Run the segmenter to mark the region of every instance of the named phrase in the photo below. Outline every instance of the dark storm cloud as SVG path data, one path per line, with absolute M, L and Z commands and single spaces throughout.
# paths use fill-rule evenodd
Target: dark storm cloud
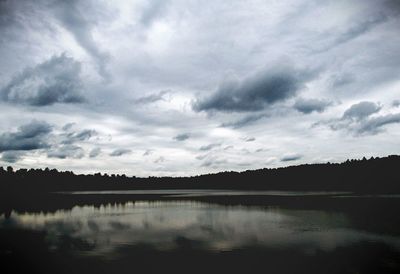
M 4 87 L 0 91 L 0 95 L 3 101 L 20 104 L 26 104 L 34 106 L 42 106 L 51 105 L 55 103 L 80 103 L 84 101 L 82 93 L 82 84 L 80 74 L 81 67 L 80 63 L 69 57 L 64 54 L 58 56 L 54 56 L 48 60 L 32 68 L 27 68 L 21 73 L 17 75 Z
M 173 139 L 177 141 L 184 141 L 190 138 L 190 135 L 186 133 L 182 133 L 184 134 L 179 134 L 175 136 L 174 137 Z
M 24 153 L 20 151 L 6 151 L 1 154 L 1 160 L 11 163 L 15 163 L 20 160 Z
M 97 135 L 97 131 L 93 130 L 86 129 L 81 131 L 68 133 L 65 137 L 65 140 L 62 141 L 63 144 L 71 144 L 77 142 L 84 141 L 89 139 L 93 136 Z
M 377 104 L 373 102 L 366 101 L 362 101 L 362 102 L 355 104 L 354 104 L 348 109 L 344 112 L 343 117 L 345 119 L 349 119 L 347 118 L 354 119 L 363 119 L 375 113 L 380 111 L 381 107 Z
M 328 107 L 332 105 L 332 102 L 326 101 L 327 100 L 315 99 L 305 99 L 301 98 L 297 100 L 293 106 L 296 110 L 302 113 L 307 114 L 314 112 L 322 112 Z
M 109 79 L 110 76 L 106 69 L 106 65 L 109 58 L 108 54 L 101 51 L 93 38 L 92 30 L 94 23 L 93 21 L 88 19 L 85 15 L 89 15 L 96 7 L 90 7 L 90 11 L 83 5 L 79 5 L 85 2 L 75 1 L 58 1 L 53 5 L 55 16 L 61 23 L 74 37 L 76 41 L 96 62 L 98 66 L 98 73 L 105 79 Z
M 389 10 L 391 14 L 396 15 L 398 15 L 400 12 L 400 1 L 398 0 L 385 0 L 387 1 L 383 1 L 383 3 L 388 10 Z
M 288 68 L 281 68 L 274 70 L 267 70 L 257 74 L 240 82 L 227 82 L 222 84 L 215 93 L 208 97 L 202 99 L 198 99 L 193 105 L 194 111 L 212 111 L 235 112 L 257 111 L 265 109 L 268 106 L 294 96 L 296 93 L 311 76 L 310 72 L 303 72 Z
M 93 148 L 89 153 L 89 157 L 92 158 L 94 158 L 98 156 L 99 154 L 100 156 L 101 150 L 101 149 L 97 147 L 98 148 Z
M 398 123 L 400 123 L 400 113 L 396 113 L 398 114 L 389 114 L 371 118 L 365 121 L 363 121 L 357 129 L 357 133 L 362 134 L 360 135 L 367 134 L 376 134 L 382 132 L 382 127 L 386 125 Z
M 263 119 L 261 118 L 268 116 L 265 114 L 259 114 L 255 115 L 248 115 L 238 120 L 231 122 L 226 122 L 221 124 L 220 126 L 223 127 L 231 127 L 236 129 L 239 128 L 246 126 L 253 123 L 258 120 Z
M 302 158 L 302 155 L 296 154 L 290 154 L 292 155 L 287 155 L 281 158 L 280 160 L 283 162 L 294 161 L 298 160 Z
M 33 120 L 31 123 L 20 126 L 16 132 L 4 133 L 0 135 L 0 152 L 12 150 L 20 151 L 28 150 L 32 150 L 44 148 L 48 147 L 48 136 L 52 129 L 50 125 L 45 122 Z
M 3 152 L 2 157 L 3 160 L 12 161 L 18 161 L 25 151 L 44 149 L 49 158 L 55 158 L 64 159 L 68 158 L 79 159 L 84 156 L 84 151 L 81 147 L 72 144 L 75 143 L 87 140 L 97 133 L 93 130 L 84 130 L 76 132 L 57 134 L 52 131 L 52 126 L 45 122 L 35 120 L 27 124 L 21 126 L 14 132 L 4 133 L 0 135 L 0 152 Z M 101 151 L 92 150 L 89 157 L 96 157 Z
M 47 152 L 47 156 L 50 158 L 54 158 L 65 159 L 67 158 L 80 159 L 85 156 L 84 155 L 84 151 L 81 147 L 74 145 L 64 145 L 52 150 L 51 150 Z
M 62 130 L 67 131 L 68 131 L 77 123 L 69 123 L 65 124 L 62 128 Z
M 164 100 L 164 95 L 165 95 L 170 91 L 163 90 L 165 91 L 160 91 L 159 93 L 153 94 L 147 96 L 141 97 L 137 99 L 134 100 L 135 103 L 144 104 L 153 103 L 159 101 Z
M 39 14 L 35 8 L 38 1 L 26 1 L 22 0 L 16 1 L 9 0 L 9 1 L 0 1 L 0 29 L 1 33 L 0 38 L 0 44 L 6 45 L 10 38 L 13 39 L 22 37 L 20 33 L 31 28 L 32 24 L 27 23 L 28 20 L 37 16 Z M 46 28 L 47 26 L 41 22 L 39 23 L 40 27 Z M 23 39 L 27 39 L 27 36 L 24 36 Z
M 118 149 L 114 150 L 114 151 L 110 153 L 110 156 L 116 157 L 121 156 L 125 154 L 131 153 L 131 150 L 129 149 Z
M 208 145 L 202 146 L 198 149 L 202 151 L 207 151 L 213 149 L 213 148 L 221 146 L 221 144 L 219 143 L 213 143 Z
M 17 5 L 16 1 L 0 1 L 0 27 L 3 28 L 7 27 L 11 25 L 19 23 L 16 15 L 16 11 Z
M 383 128 L 386 125 L 400 123 L 400 113 L 393 114 L 377 115 L 371 117 L 371 115 L 379 113 L 382 108 L 379 104 L 372 102 L 367 101 L 363 101 L 356 104 L 351 105 L 344 113 L 341 118 L 328 121 L 324 122 L 320 122 L 315 125 L 327 124 L 333 130 L 346 130 L 352 133 L 356 136 L 372 135 L 380 133 L 384 131 Z

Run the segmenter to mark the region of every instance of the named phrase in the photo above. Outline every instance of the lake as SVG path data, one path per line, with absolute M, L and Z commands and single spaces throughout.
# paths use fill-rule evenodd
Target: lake
M 47 202 L 60 206 L 42 207 L 14 207 L 10 212 L 0 215 L 1 264 L 11 269 L 10 273 L 24 272 L 37 273 L 132 273 L 136 272 L 233 273 L 400 273 L 400 223 L 398 215 L 399 196 L 367 196 L 338 192 L 269 192 L 166 190 L 168 191 L 86 192 L 53 194 L 58 198 Z

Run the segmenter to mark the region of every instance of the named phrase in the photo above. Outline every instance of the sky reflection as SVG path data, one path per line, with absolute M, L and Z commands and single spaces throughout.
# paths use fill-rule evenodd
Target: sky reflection
M 273 207 L 266 207 L 224 206 L 191 201 L 142 201 L 127 203 L 123 205 L 108 205 L 97 208 L 93 206 L 77 206 L 69 210 L 52 213 L 19 213 L 13 212 L 10 219 L 0 218 L 0 229 L 7 227 L 19 228 L 46 232 L 46 239 L 51 250 L 58 250 L 64 237 L 84 241 L 91 248 L 78 251 L 91 255 L 107 255 L 127 246 L 145 245 L 161 251 L 168 251 L 183 248 L 197 249 L 215 252 L 249 248 L 254 247 L 265 247 L 275 249 L 290 249 L 294 248 L 308 254 L 313 254 L 319 250 L 331 251 L 340 246 L 344 246 L 363 241 L 384 243 L 400 249 L 400 241 L 399 237 L 381 235 L 369 232 L 353 227 L 351 219 L 346 214 L 316 210 L 292 210 Z

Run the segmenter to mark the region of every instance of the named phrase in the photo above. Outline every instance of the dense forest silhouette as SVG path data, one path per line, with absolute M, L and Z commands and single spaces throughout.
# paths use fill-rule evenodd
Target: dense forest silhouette
M 400 193 L 399 173 L 400 161 L 400 156 L 392 155 L 387 157 L 356 160 L 348 160 L 342 163 L 309 164 L 279 168 L 268 168 L 238 172 L 232 171 L 188 177 L 154 177 L 142 178 L 123 175 L 111 175 L 98 173 L 91 175 L 77 175 L 70 171 L 59 171 L 55 169 L 23 169 L 15 170 L 10 166 L 6 168 L 0 167 L 0 191 L 4 193 L 32 193 L 37 192 L 41 193 L 63 191 L 127 190 L 146 189 L 227 189 L 250 190 L 284 190 L 307 191 L 348 191 L 366 193 Z

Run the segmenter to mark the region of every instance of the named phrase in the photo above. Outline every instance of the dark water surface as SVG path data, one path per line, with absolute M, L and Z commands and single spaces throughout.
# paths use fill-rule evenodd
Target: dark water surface
M 398 215 L 399 196 L 374 197 L 341 193 L 306 193 L 284 192 L 248 193 L 241 192 L 173 191 L 158 193 L 124 193 L 136 195 L 119 202 L 107 202 L 108 196 L 122 193 L 101 193 L 103 202 L 93 203 L 93 196 L 100 193 L 84 193 L 62 194 L 75 197 L 86 195 L 92 197 L 66 208 L 48 210 L 44 209 L 15 209 L 0 216 L 0 253 L 2 266 L 10 273 L 147 273 L 151 272 L 184 273 L 378 273 L 400 273 L 400 223 Z M 151 195 L 151 200 L 145 195 Z

